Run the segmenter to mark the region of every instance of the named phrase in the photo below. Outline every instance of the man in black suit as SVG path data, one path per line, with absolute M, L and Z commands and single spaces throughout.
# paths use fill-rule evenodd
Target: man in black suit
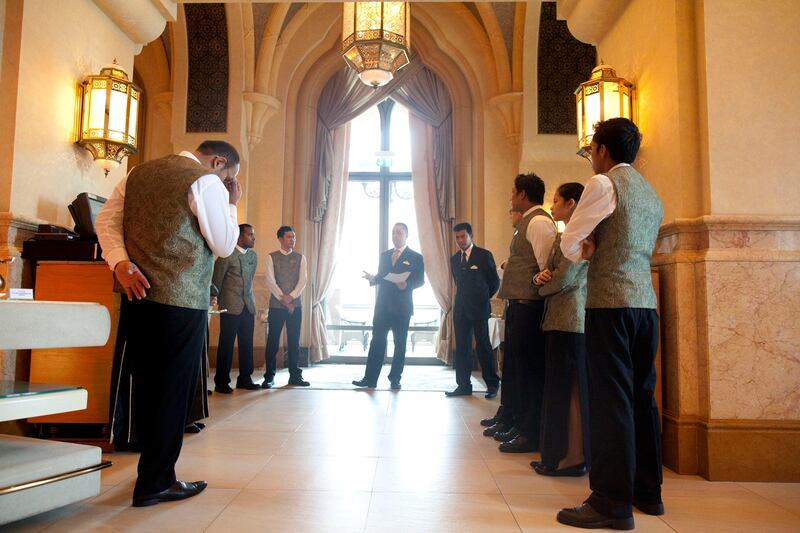
M 374 276 L 365 272 L 363 277 L 369 281 L 370 285 L 378 285 L 378 289 L 373 320 L 373 336 L 369 351 L 364 378 L 352 382 L 356 387 L 375 388 L 386 354 L 388 331 L 392 330 L 395 348 L 389 377 L 392 391 L 401 389 L 400 381 L 404 365 L 407 336 L 410 318 L 413 313 L 413 304 L 412 291 L 424 284 L 424 267 L 422 255 L 406 247 L 408 228 L 405 223 L 398 223 L 393 227 L 392 234 L 393 248 L 381 254 L 378 273 Z M 394 282 L 385 279 L 387 275 L 408 273 L 406 280 Z
M 455 390 L 445 393 L 449 397 L 472 394 L 471 376 L 472 364 L 472 337 L 474 332 L 476 352 L 487 388 L 486 399 L 496 398 L 500 380 L 494 369 L 493 360 L 488 328 L 488 319 L 490 315 L 490 300 L 499 287 L 499 279 L 494 258 L 490 251 L 475 246 L 472 241 L 472 229 L 470 223 L 462 223 L 455 226 L 453 230 L 459 251 L 451 257 L 451 271 L 456 287 L 456 295 L 453 315 L 456 343 L 455 365 L 457 386 Z

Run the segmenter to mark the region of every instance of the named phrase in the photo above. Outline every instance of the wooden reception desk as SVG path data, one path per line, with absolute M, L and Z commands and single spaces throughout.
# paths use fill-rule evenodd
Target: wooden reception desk
M 71 385 L 85 388 L 89 394 L 87 408 L 83 410 L 30 418 L 29 422 L 44 423 L 94 424 L 109 424 L 109 400 L 113 355 L 119 311 L 119 295 L 113 292 L 113 275 L 105 262 L 69 261 L 42 261 L 37 264 L 35 286 L 35 299 L 40 300 L 100 303 L 107 308 L 111 319 L 111 331 L 106 345 L 95 347 L 33 349 L 31 357 L 30 382 Z

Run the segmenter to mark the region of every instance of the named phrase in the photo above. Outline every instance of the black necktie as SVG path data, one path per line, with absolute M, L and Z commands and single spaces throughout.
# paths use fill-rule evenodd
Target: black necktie
M 461 260 L 461 265 L 466 265 L 467 263 L 467 259 L 466 252 L 462 251 Z

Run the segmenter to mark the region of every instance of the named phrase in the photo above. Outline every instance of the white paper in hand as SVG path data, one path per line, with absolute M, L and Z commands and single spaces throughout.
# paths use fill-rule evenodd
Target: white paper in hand
M 395 283 L 405 282 L 410 276 L 410 272 L 406 272 L 402 273 L 391 273 L 387 274 L 384 278 L 385 280 L 390 282 Z

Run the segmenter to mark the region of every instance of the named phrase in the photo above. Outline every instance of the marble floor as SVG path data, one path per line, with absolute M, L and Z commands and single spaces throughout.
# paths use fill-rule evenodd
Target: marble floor
M 280 388 L 287 376 L 278 374 L 278 388 L 267 391 L 237 391 L 231 395 L 213 394 L 207 428 L 200 434 L 187 436 L 177 468 L 178 477 L 187 480 L 207 479 L 209 486 L 202 494 L 188 500 L 142 508 L 129 507 L 135 477 L 137 454 L 108 454 L 115 466 L 102 472 L 102 492 L 98 497 L 7 526 L 2 531 L 206 531 L 227 533 L 252 531 L 295 532 L 359 531 L 378 532 L 502 532 L 571 530 L 555 522 L 557 509 L 578 504 L 588 494 L 588 478 L 552 479 L 536 475 L 527 465 L 537 454 L 501 455 L 494 441 L 482 435 L 478 420 L 494 412 L 498 400 L 486 401 L 482 395 L 449 399 L 440 392 L 324 390 Z M 800 531 L 800 484 L 708 482 L 696 476 L 680 476 L 666 470 L 663 493 L 667 513 L 660 518 L 635 513 L 637 531 L 720 532 Z

